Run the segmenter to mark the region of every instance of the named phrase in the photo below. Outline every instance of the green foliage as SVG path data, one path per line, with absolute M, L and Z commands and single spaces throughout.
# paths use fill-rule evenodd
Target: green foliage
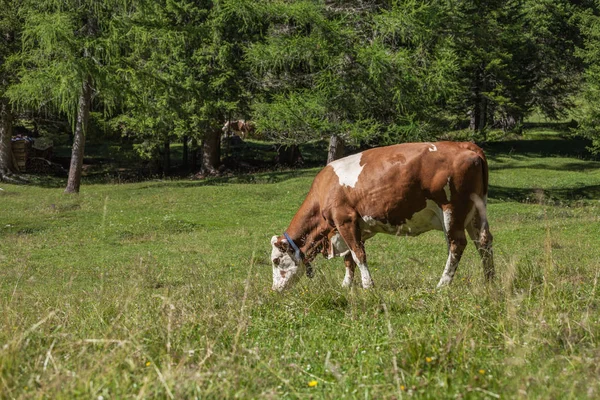
M 579 4 L 569 1 L 553 1 L 547 0 L 527 2 L 524 7 L 525 17 L 525 24 L 528 28 L 526 35 L 533 44 L 532 49 L 529 54 L 523 54 L 519 56 L 520 61 L 533 53 L 531 85 L 524 85 L 529 91 L 528 112 L 533 108 L 537 108 L 549 118 L 555 120 L 565 117 L 566 113 L 573 107 L 573 94 L 578 93 L 580 82 L 580 76 L 584 66 L 580 59 L 576 57 L 577 46 L 581 45 L 582 40 L 579 28 L 574 18 L 581 9 L 590 7 L 583 2 Z
M 327 2 L 317 0 L 256 2 L 249 0 L 196 1 L 190 0 L 112 0 L 108 1 L 4 0 L 0 12 L 0 32 L 13 39 L 0 41 L 0 87 L 22 111 L 53 112 L 74 121 L 83 83 L 90 77 L 94 91 L 94 109 L 102 110 L 112 129 L 133 139 L 140 150 L 152 159 L 165 141 L 192 137 L 200 140 L 217 132 L 227 118 L 254 118 L 258 130 L 270 139 L 291 145 L 336 135 L 353 143 L 381 144 L 431 139 L 456 126 L 466 129 L 465 120 L 470 117 L 472 127 L 484 134 L 488 129 L 521 130 L 525 116 L 536 111 L 551 119 L 562 118 L 573 106 L 584 72 L 586 90 L 576 109 L 583 112 L 581 132 L 594 137 L 597 99 L 596 24 L 598 3 L 591 1 L 572 2 L 565 0 L 422 1 L 418 0 Z
M 598 11 L 600 8 L 600 2 L 596 2 L 596 10 L 590 9 L 585 11 L 578 15 L 578 18 L 584 39 L 584 45 L 579 54 L 587 65 L 584 76 L 585 84 L 582 97 L 578 108 L 574 113 L 580 124 L 577 132 L 593 140 L 592 150 L 596 153 L 600 153 L 600 15 Z
M 20 33 L 22 21 L 18 12 L 22 1 L 4 0 L 0 0 L 0 37 L 2 38 L 0 41 L 0 97 L 4 97 L 6 89 L 13 81 L 15 77 L 14 70 L 14 64 L 10 62 L 11 58 L 17 53 L 20 47 Z
M 271 5 L 269 30 L 264 42 L 255 43 L 248 50 L 247 56 L 263 92 L 254 107 L 257 127 L 274 139 L 290 143 L 337 134 L 347 140 L 382 143 L 425 138 L 436 122 L 430 118 L 454 89 L 451 77 L 456 71 L 456 60 L 447 40 L 436 34 L 443 18 L 441 5 L 436 3 L 401 2 L 385 7 L 369 2 L 362 6 L 351 3 L 330 8 L 320 2 L 305 1 L 292 3 L 276 2 Z
M 112 121 L 113 127 L 134 138 L 140 144 L 138 148 L 151 152 L 166 140 L 186 136 L 202 139 L 207 132 L 220 129 L 230 112 L 243 113 L 247 108 L 248 100 L 246 76 L 243 49 L 247 41 L 252 41 L 260 32 L 261 24 L 251 12 L 256 7 L 252 1 L 195 2 L 187 0 L 169 1 L 151 2 L 132 18 L 133 22 L 128 55 L 125 62 L 123 85 L 127 87 L 120 113 Z
M 448 29 L 455 35 L 454 46 L 461 62 L 460 74 L 462 93 L 453 100 L 452 105 L 458 117 L 464 116 L 469 112 L 476 129 L 495 126 L 509 130 L 521 124 L 524 117 L 536 109 L 541 110 L 548 117 L 554 119 L 561 117 L 571 105 L 571 96 L 576 91 L 581 64 L 575 56 L 575 47 L 579 40 L 579 32 L 571 20 L 578 7 L 567 1 L 528 1 L 498 0 L 489 2 L 472 1 L 462 2 L 450 11 Z
M 43 1 L 23 1 L 19 11 L 24 19 L 22 35 L 22 50 L 15 58 L 21 65 L 18 73 L 19 81 L 9 89 L 8 93 L 14 104 L 21 108 L 48 109 L 62 113 L 74 124 L 83 83 L 90 77 L 95 93 L 107 111 L 113 110 L 118 90 L 114 83 L 121 49 L 121 39 L 128 14 L 134 7 L 132 3 L 119 0 L 101 2 L 91 1 L 56 2 L 51 0 Z

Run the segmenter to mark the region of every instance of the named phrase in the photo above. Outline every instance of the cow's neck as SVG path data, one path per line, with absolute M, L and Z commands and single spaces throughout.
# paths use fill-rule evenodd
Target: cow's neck
M 319 250 L 319 246 L 322 245 L 323 239 L 327 234 L 330 229 L 325 221 L 320 214 L 320 210 L 319 203 L 311 198 L 309 194 L 293 218 L 287 230 L 287 233 L 300 249 L 304 255 L 305 259 L 309 262 L 313 259 Z

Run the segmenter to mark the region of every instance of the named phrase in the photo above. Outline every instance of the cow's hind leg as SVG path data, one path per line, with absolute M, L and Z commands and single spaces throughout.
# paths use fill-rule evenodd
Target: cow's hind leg
M 452 281 L 461 258 L 467 242 L 464 229 L 464 225 L 453 219 L 453 213 L 451 208 L 447 208 L 443 210 L 444 218 L 443 223 L 448 245 L 448 256 L 444 271 L 440 280 L 437 286 L 438 288 L 450 284 Z
M 338 231 L 348 246 L 351 252 L 351 256 L 358 266 L 361 273 L 362 284 L 363 288 L 369 288 L 373 287 L 373 282 L 368 269 L 365 250 L 363 241 L 361 239 L 361 234 L 357 219 L 353 218 L 352 220 L 348 220 L 341 224 L 336 226 Z
M 495 276 L 495 272 L 493 256 L 493 237 L 489 230 L 489 225 L 485 217 L 485 212 L 483 219 L 480 212 L 477 212 L 471 222 L 466 226 L 468 234 L 473 241 L 481 257 L 485 279 L 490 282 Z
M 348 288 L 351 287 L 354 279 L 354 276 L 356 264 L 352 256 L 352 254 L 348 253 L 350 254 L 345 255 L 344 260 L 346 271 L 344 279 L 342 285 L 342 287 Z

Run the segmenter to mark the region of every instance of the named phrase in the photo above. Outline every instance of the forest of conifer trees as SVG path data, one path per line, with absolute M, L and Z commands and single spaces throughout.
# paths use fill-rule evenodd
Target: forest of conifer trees
M 149 159 L 166 158 L 170 143 L 183 142 L 200 155 L 198 168 L 206 175 L 219 171 L 222 125 L 231 118 L 251 120 L 259 137 L 292 146 L 319 139 L 331 140 L 332 145 L 357 144 L 377 145 L 433 139 L 448 131 L 468 130 L 474 139 L 484 140 L 491 129 L 518 133 L 529 116 L 539 115 L 548 120 L 573 120 L 572 133 L 588 137 L 600 147 L 600 1 L 533 0 L 271 1 L 235 0 L 209 1 L 175 0 L 0 0 L 0 174 L 7 179 L 15 172 L 9 143 L 15 126 L 43 127 L 48 121 L 61 121 L 73 140 L 67 192 L 78 192 L 87 131 L 95 130 L 95 136 L 131 141 L 139 154 Z M 168 170 L 168 158 L 162 161 Z

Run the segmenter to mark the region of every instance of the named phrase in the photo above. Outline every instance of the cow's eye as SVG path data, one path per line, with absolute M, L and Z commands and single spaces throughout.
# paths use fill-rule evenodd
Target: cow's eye
M 279 265 L 280 261 L 279 258 L 275 258 L 277 259 L 273 259 L 272 261 L 274 265 Z

